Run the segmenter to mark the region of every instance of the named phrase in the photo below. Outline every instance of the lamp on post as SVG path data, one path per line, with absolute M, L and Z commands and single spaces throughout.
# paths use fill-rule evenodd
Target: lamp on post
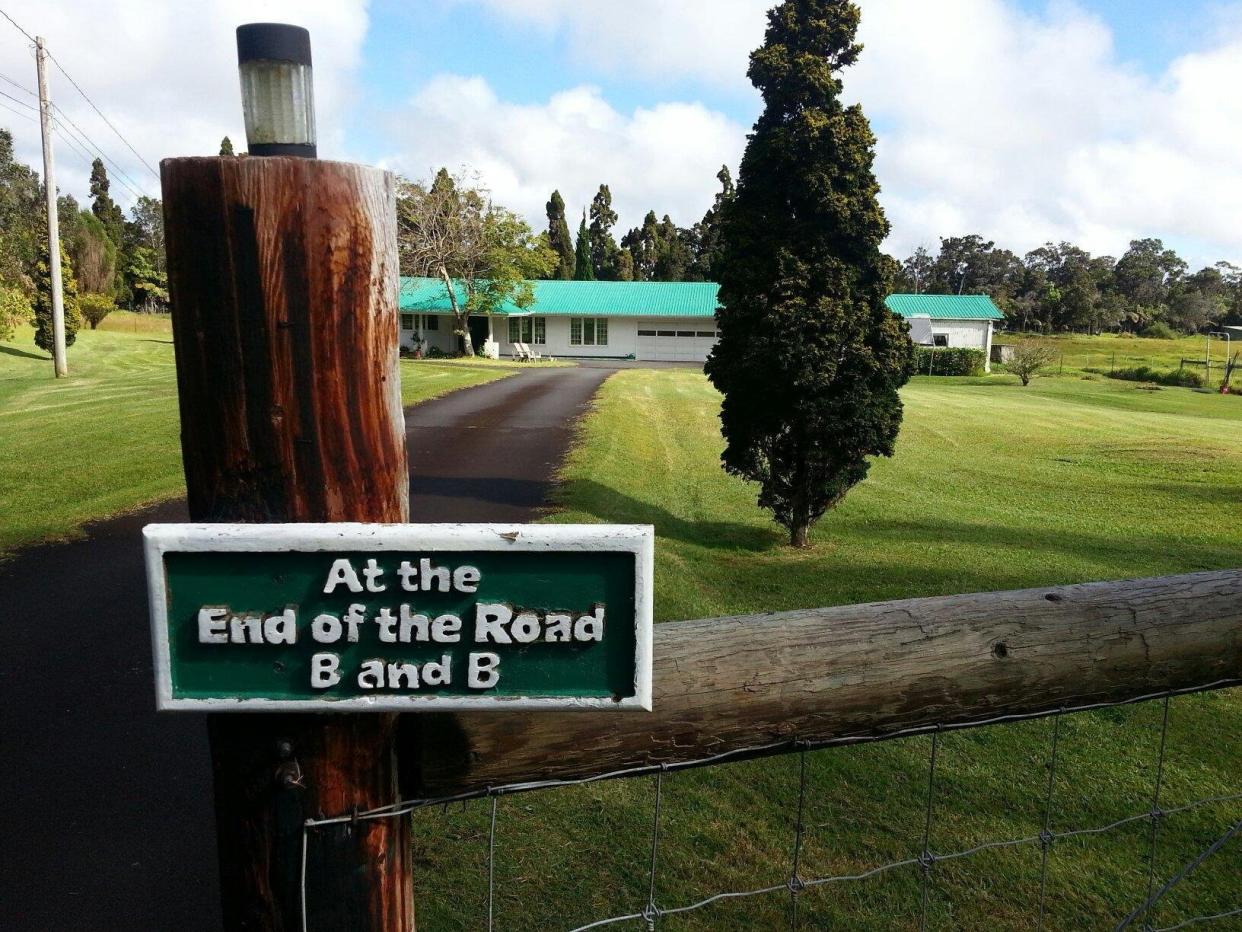
M 317 158 L 310 34 L 304 27 L 275 23 L 251 23 L 237 27 L 236 36 L 244 118 L 249 154 L 257 156 L 291 156 Z

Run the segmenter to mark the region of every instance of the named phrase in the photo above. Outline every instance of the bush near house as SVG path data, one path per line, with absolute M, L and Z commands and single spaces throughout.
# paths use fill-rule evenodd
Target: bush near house
M 983 351 L 969 348 L 938 348 L 917 346 L 915 358 L 915 375 L 952 376 L 975 376 L 984 374 L 985 358 Z

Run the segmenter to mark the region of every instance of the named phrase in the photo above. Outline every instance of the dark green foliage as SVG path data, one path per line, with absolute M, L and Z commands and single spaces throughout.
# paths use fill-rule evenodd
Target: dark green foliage
M 589 245 L 594 278 L 598 280 L 617 280 L 620 260 L 619 256 L 620 250 L 611 232 L 618 218 L 611 205 L 612 201 L 609 187 L 602 183 L 592 202 L 590 210 Z
M 1197 372 L 1190 370 L 1160 370 L 1145 366 L 1123 368 L 1109 371 L 1097 368 L 1089 368 L 1084 371 L 1106 375 L 1110 378 L 1122 380 L 1158 384 L 1163 386 L 1197 388 L 1204 386 L 1204 377 Z
M 0 284 L 17 289 L 29 298 L 33 295 L 33 273 L 41 252 L 41 237 L 46 234 L 42 187 L 38 177 L 28 166 L 15 161 L 11 133 L 6 129 L 0 129 Z
M 1161 321 L 1157 321 L 1150 324 L 1138 333 L 1141 338 L 1157 339 L 1174 339 L 1179 335 L 1169 325 Z
M 32 302 L 35 326 L 34 341 L 37 346 L 47 352 L 51 352 L 53 345 L 52 304 L 52 280 L 47 237 L 43 236 L 41 245 L 42 253 L 35 270 L 35 294 Z M 65 347 L 72 346 L 76 339 L 76 334 L 81 325 L 81 317 L 78 309 L 76 281 L 72 265 L 62 243 L 60 247 L 65 339 Z
M 226 135 L 222 138 L 219 151 L 219 156 L 233 156 L 235 153 L 230 137 Z
M 567 223 L 564 201 L 558 190 L 553 192 L 546 206 L 546 214 L 548 222 L 548 245 L 557 255 L 557 265 L 552 274 L 553 278 L 564 280 L 574 279 L 575 265 L 575 253 L 574 246 Z
M 575 265 L 574 280 L 587 281 L 595 280 L 594 268 L 592 263 L 590 239 L 586 219 L 585 211 L 577 233 L 575 248 Z
M 104 227 L 113 243 L 118 245 L 122 240 L 125 221 L 123 212 L 110 196 L 110 184 L 105 167 L 101 159 L 97 158 L 93 160 L 90 178 L 90 192 L 92 199 L 91 211 Z
M 727 165 L 723 165 L 716 176 L 722 187 L 717 194 L 713 205 L 705 214 L 702 220 L 689 232 L 688 243 L 692 256 L 684 278 L 690 281 L 717 281 L 721 249 L 720 236 L 720 223 L 722 214 L 735 195 L 735 189 L 732 177 Z
M 760 483 L 759 503 L 787 528 L 794 546 L 806 545 L 810 526 L 868 474 L 868 457 L 892 454 L 903 414 L 898 391 L 911 374 L 913 352 L 906 325 L 884 307 L 896 264 L 879 250 L 890 229 L 877 200 L 879 189 L 872 170 L 875 139 L 860 107 L 842 105 L 839 71 L 857 60 L 858 7 L 845 0 L 788 0 L 769 13 L 765 44 L 751 55 L 749 77 L 762 93 L 765 108 L 755 126 L 741 164 L 735 198 L 723 212 L 721 235 L 719 342 L 707 365 L 708 376 L 724 396 L 721 418 L 726 445 L 722 460 L 727 471 Z
M 918 345 L 915 349 L 914 366 L 914 374 L 940 376 L 976 376 L 984 374 L 985 355 L 982 350 L 958 347 L 938 348 Z

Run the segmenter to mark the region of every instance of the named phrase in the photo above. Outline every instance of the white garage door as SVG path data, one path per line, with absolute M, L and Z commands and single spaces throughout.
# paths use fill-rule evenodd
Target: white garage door
M 705 362 L 717 339 L 713 320 L 706 323 L 695 321 L 671 321 L 667 323 L 641 324 L 638 331 L 637 358 L 641 360 L 672 361 L 690 361 Z

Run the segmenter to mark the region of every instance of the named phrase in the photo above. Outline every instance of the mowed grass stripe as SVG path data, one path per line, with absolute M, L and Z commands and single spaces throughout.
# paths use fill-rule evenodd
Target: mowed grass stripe
M 21 328 L 12 343 L 0 344 L 0 554 L 29 543 L 74 533 L 86 522 L 184 494 L 173 348 L 167 318 L 120 314 L 107 318 L 99 331 L 82 331 L 69 353 L 70 378 L 53 380 L 50 359 L 33 345 L 29 328 Z M 506 361 L 402 360 L 402 403 L 410 405 L 466 387 L 505 378 L 517 371 L 517 365 Z
M 629 370 L 605 382 L 564 471 L 557 522 L 638 522 L 656 525 L 656 610 L 658 621 L 1242 566 L 1242 400 L 1173 389 L 1152 393 L 1121 381 L 1043 378 L 1024 390 L 1011 379 L 917 379 L 903 391 L 907 414 L 895 459 L 877 461 L 868 479 L 816 528 L 814 549 L 798 553 L 783 546 L 784 535 L 755 504 L 755 488 L 720 471 L 719 397 L 698 372 Z M 653 781 L 642 779 L 500 798 L 497 846 L 497 924 L 512 931 L 563 928 L 641 909 L 646 902 Z M 656 889 L 661 906 L 678 906 L 727 890 L 754 889 L 787 880 L 798 787 L 796 756 L 666 775 Z M 922 844 L 928 737 L 810 754 L 803 877 L 854 873 L 917 855 Z M 1042 825 L 1051 721 L 941 735 L 931 848 L 945 854 L 987 841 L 1038 835 Z M 1062 722 L 1052 822 L 1055 831 L 1100 826 L 1149 809 L 1161 711 L 1156 703 L 1067 717 Z M 1138 822 L 1112 834 L 1061 841 L 1049 853 L 1048 929 L 1110 928 L 1142 899 L 1146 886 L 1148 824 Z M 416 815 L 417 898 L 421 921 L 432 929 L 477 929 L 486 897 L 487 801 Z M 1032 929 L 1039 892 L 1039 849 L 1033 846 L 936 864 L 931 880 L 929 928 Z M 1242 790 L 1242 696 L 1235 692 L 1178 698 L 1173 704 L 1164 777 L 1164 806 Z M 917 929 L 920 873 L 909 867 L 802 895 L 802 928 Z M 1242 845 L 1221 853 L 1154 917 L 1158 926 L 1239 905 Z M 1168 877 L 1242 815 L 1234 802 L 1171 816 L 1162 823 L 1156 877 Z M 788 895 L 725 902 L 659 923 L 675 930 L 787 928 Z

